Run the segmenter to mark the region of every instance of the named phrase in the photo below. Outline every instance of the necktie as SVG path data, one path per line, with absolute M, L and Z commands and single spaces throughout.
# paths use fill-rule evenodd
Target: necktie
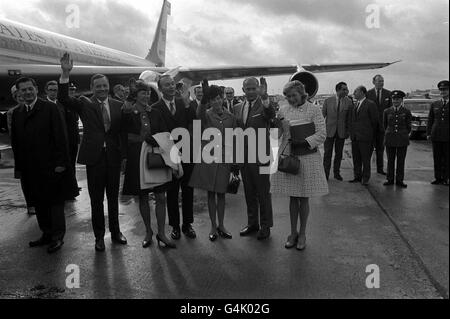
M 359 113 L 361 104 L 360 100 L 357 104 L 357 108 L 356 111 L 358 115 Z
M 379 106 L 380 105 L 382 104 L 381 98 L 382 98 L 381 90 L 378 90 L 377 98 Z
M 28 114 L 31 110 L 31 106 L 30 105 L 26 105 L 26 110 Z
M 176 111 L 174 104 L 174 102 L 170 102 L 170 111 L 172 115 L 175 115 Z
M 339 122 L 340 109 L 341 101 L 340 97 L 338 100 L 337 113 L 337 119 Z
M 244 109 L 244 118 L 243 118 L 245 126 L 247 124 L 249 113 L 250 115 L 251 107 L 251 102 L 247 102 L 246 105 L 246 109 Z
M 102 114 L 105 130 L 107 133 L 110 130 L 111 124 L 110 118 L 107 110 L 105 102 L 102 102 L 101 104 Z

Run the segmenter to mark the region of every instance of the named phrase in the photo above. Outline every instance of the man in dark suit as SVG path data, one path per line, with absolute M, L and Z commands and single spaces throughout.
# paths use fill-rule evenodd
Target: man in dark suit
M 433 149 L 435 180 L 431 183 L 434 185 L 444 185 L 449 186 L 449 81 L 441 81 L 438 85 L 442 99 L 434 102 L 431 106 L 429 116 L 427 131 L 427 138 L 432 141 Z
M 194 100 L 191 101 L 189 106 L 196 112 L 201 103 L 201 101 L 203 97 L 203 90 L 201 86 L 198 86 L 194 88 L 194 93 L 195 97 Z
M 343 82 L 341 82 L 336 85 L 336 95 L 325 100 L 322 110 L 325 120 L 326 118 L 327 138 L 324 145 L 324 167 L 327 180 L 329 179 L 333 150 L 333 146 L 335 149 L 334 172 L 334 178 L 340 181 L 343 181 L 340 171 L 345 141 L 349 136 L 351 116 L 353 109 L 353 103 L 347 96 L 349 92 L 347 84 Z
M 385 147 L 384 142 L 385 134 L 383 124 L 383 117 L 384 111 L 392 105 L 391 92 L 385 89 L 384 88 L 384 78 L 380 75 L 376 75 L 373 79 L 374 88 L 368 91 L 367 95 L 367 99 L 371 100 L 377 105 L 379 118 L 379 123 L 375 137 L 375 144 L 377 168 L 377 172 L 382 175 L 386 175 L 386 172 L 384 170 L 384 153 Z
M 123 103 L 109 98 L 109 81 L 104 75 L 94 75 L 91 79 L 91 88 L 93 95 L 91 99 L 84 97 L 77 98 L 69 96 L 69 77 L 74 63 L 66 53 L 61 60 L 62 73 L 59 86 L 58 99 L 61 104 L 78 114 L 83 124 L 83 137 L 79 152 L 78 163 L 86 166 L 87 170 L 88 189 L 91 201 L 92 221 L 94 232 L 96 238 L 95 249 L 100 252 L 105 250 L 104 238 L 105 234 L 104 199 L 105 189 L 108 203 L 109 228 L 113 243 L 125 245 L 127 241 L 120 230 L 118 197 L 119 193 L 120 175 L 122 161 L 125 157 L 125 138 L 121 127 L 122 115 L 121 108 Z
M 189 238 L 193 239 L 197 237 L 192 225 L 194 221 L 193 214 L 193 196 L 194 192 L 193 188 L 188 185 L 193 169 L 193 164 L 192 160 L 188 163 L 182 163 L 184 174 L 181 180 L 176 179 L 173 183 L 173 187 L 167 192 L 167 201 L 169 220 L 169 224 L 172 228 L 171 237 L 175 240 L 181 239 L 181 231 Z M 162 95 L 161 100 L 151 106 L 160 111 L 167 127 L 171 133 L 175 128 L 184 128 L 190 130 L 192 129 L 192 123 L 195 118 L 194 107 L 187 107 L 183 99 L 175 99 L 176 91 L 176 85 L 174 79 L 170 76 L 166 75 L 161 77 L 158 82 L 158 87 Z M 179 196 L 180 186 L 182 193 L 182 204 L 183 222 L 180 230 Z M 192 159 L 192 147 L 191 148 L 191 159 Z M 196 98 L 199 92 L 197 89 Z M 182 149 L 181 152 L 188 151 Z
M 48 245 L 48 252 L 53 253 L 62 248 L 65 229 L 64 202 L 68 196 L 74 196 L 77 190 L 70 182 L 70 165 L 67 142 L 64 129 L 63 117 L 56 104 L 37 98 L 38 89 L 34 80 L 30 78 L 19 78 L 15 84 L 24 103 L 14 110 L 12 117 L 11 132 L 11 142 L 14 154 L 15 169 L 24 184 L 35 207 L 38 224 L 43 234 L 40 239 L 29 243 L 30 247 L 38 247 Z
M 403 106 L 403 100 L 406 95 L 404 92 L 398 90 L 394 90 L 391 95 L 393 103 L 392 107 L 385 110 L 383 118 L 383 124 L 385 132 L 385 142 L 388 159 L 388 164 L 387 181 L 383 184 L 386 186 L 394 185 L 394 177 L 396 181 L 396 185 L 402 188 L 406 188 L 407 186 L 404 182 L 404 172 L 406 155 L 409 144 L 409 135 L 411 131 L 412 114 L 408 109 Z M 397 159 L 397 167 L 395 171 L 395 163 Z
M 354 169 L 354 178 L 350 183 L 361 183 L 367 187 L 371 176 L 371 158 L 373 150 L 373 145 L 378 127 L 379 123 L 379 119 L 378 110 L 376 104 L 370 100 L 366 98 L 367 90 L 364 86 L 359 86 L 354 93 L 354 97 L 357 101 L 356 105 L 352 114 L 351 128 L 352 150 Z
M 244 152 L 244 162 L 241 166 L 241 175 L 242 175 L 247 206 L 248 222 L 247 226 L 242 229 L 240 233 L 241 236 L 247 236 L 254 232 L 258 232 L 257 238 L 262 241 L 270 236 L 270 228 L 273 227 L 273 218 L 272 203 L 270 191 L 270 174 L 262 174 L 260 169 L 269 166 L 271 163 L 257 157 L 256 163 L 251 162 L 248 150 L 248 140 L 245 140 L 244 149 L 237 152 Z M 261 79 L 261 88 L 259 82 L 256 78 L 247 78 L 243 84 L 243 90 L 245 94 L 245 101 L 235 106 L 233 110 L 239 125 L 243 130 L 252 129 L 256 131 L 257 141 L 259 141 L 258 134 L 260 134 L 259 129 L 264 129 L 265 135 L 265 155 L 271 155 L 269 133 L 270 124 L 275 118 L 276 113 L 273 105 L 269 103 L 267 92 L 267 86 L 265 79 Z M 259 154 L 258 148 L 255 154 Z
M 235 106 L 241 102 L 235 97 L 235 92 L 233 88 L 232 87 L 228 87 L 224 89 L 226 90 L 225 91 L 224 108 L 230 112 L 232 114 L 233 114 Z

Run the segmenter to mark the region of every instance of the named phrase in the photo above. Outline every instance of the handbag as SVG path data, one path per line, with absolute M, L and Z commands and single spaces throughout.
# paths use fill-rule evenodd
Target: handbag
M 146 160 L 147 168 L 150 169 L 154 169 L 163 168 L 167 167 L 167 166 L 161 154 L 158 154 L 153 152 L 149 152 L 148 151 Z
M 241 181 L 238 175 L 232 173 L 227 188 L 227 193 L 232 194 L 237 194 L 240 184 Z
M 278 171 L 288 174 L 296 175 L 299 173 L 300 167 L 300 161 L 296 156 L 290 155 L 285 155 L 284 152 L 286 150 L 288 143 L 287 143 L 281 154 L 279 158 L 278 167 Z

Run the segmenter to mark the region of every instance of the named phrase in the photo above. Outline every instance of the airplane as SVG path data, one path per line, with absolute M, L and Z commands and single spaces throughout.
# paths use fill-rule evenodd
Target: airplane
M 58 79 L 60 72 L 60 59 L 67 51 L 74 61 L 74 68 L 71 73 L 71 80 L 85 92 L 89 91 L 90 76 L 99 73 L 106 75 L 109 79 L 111 84 L 127 84 L 131 77 L 143 79 L 152 86 L 152 98 L 155 102 L 159 97 L 156 83 L 159 76 L 163 74 L 169 74 L 173 76 L 176 82 L 182 82 L 189 88 L 200 83 L 204 78 L 211 81 L 241 78 L 252 76 L 262 76 L 291 75 L 290 80 L 300 80 L 305 86 L 311 99 L 318 91 L 319 85 L 315 73 L 374 69 L 383 68 L 400 61 L 389 63 L 369 63 L 314 65 L 248 66 L 211 67 L 195 68 L 178 67 L 170 68 L 165 65 L 168 17 L 171 13 L 171 5 L 168 0 L 164 0 L 158 23 L 151 48 L 147 56 L 143 58 L 123 52 L 12 21 L 0 18 L 0 84 L 0 107 L 7 109 L 15 104 L 10 95 L 10 89 L 17 78 L 24 76 L 33 77 L 38 84 L 40 93 L 47 81 Z

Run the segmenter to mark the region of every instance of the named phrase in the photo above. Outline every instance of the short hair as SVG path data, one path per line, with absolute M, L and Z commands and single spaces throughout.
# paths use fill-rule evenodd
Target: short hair
M 234 91 L 235 93 L 234 88 L 230 87 L 226 87 L 225 89 L 225 93 L 229 92 L 234 93 Z
M 39 88 L 38 87 L 35 80 L 33 78 L 27 77 L 22 77 L 17 80 L 16 79 L 15 85 L 18 91 L 19 89 L 20 84 L 28 82 L 31 82 L 35 88 Z
M 58 85 L 58 82 L 54 80 L 50 81 L 49 81 L 46 83 L 44 88 L 46 89 L 44 90 L 47 90 L 49 86 L 54 85 Z
M 252 81 L 254 81 L 258 87 L 259 85 L 259 80 L 257 78 L 253 77 L 248 77 L 250 78 L 246 78 L 243 83 L 244 88 L 247 84 L 248 83 Z
M 121 84 L 117 84 L 113 87 L 113 91 L 115 91 L 120 88 L 124 88 L 125 87 Z
M 94 81 L 99 79 L 104 78 L 109 82 L 109 79 L 107 78 L 108 77 L 102 74 L 96 74 L 91 77 L 90 86 L 92 87 L 94 85 Z
M 174 79 L 173 78 L 171 75 L 165 74 L 163 75 L 161 75 L 158 80 L 157 83 L 159 90 L 161 87 L 161 81 L 166 78 Z
M 221 96 L 219 97 L 223 98 L 222 90 L 221 87 L 215 85 L 211 85 L 213 86 L 210 86 L 208 92 L 208 96 L 209 100 L 215 99 L 216 97 Z
M 305 87 L 303 83 L 297 80 L 293 80 L 295 81 L 291 81 L 286 84 L 283 89 L 283 94 L 286 96 L 289 91 L 293 89 L 297 90 L 303 97 L 307 97 L 308 95 L 306 91 Z
M 358 86 L 356 89 L 361 91 L 364 95 L 367 95 L 367 91 L 368 92 L 366 87 L 361 85 L 362 86 Z
M 378 77 L 381 77 L 384 81 L 384 77 L 380 74 L 378 74 L 373 77 L 373 82 L 375 82 Z
M 336 92 L 341 90 L 344 86 L 346 86 L 348 85 L 344 82 L 339 82 L 336 86 Z

